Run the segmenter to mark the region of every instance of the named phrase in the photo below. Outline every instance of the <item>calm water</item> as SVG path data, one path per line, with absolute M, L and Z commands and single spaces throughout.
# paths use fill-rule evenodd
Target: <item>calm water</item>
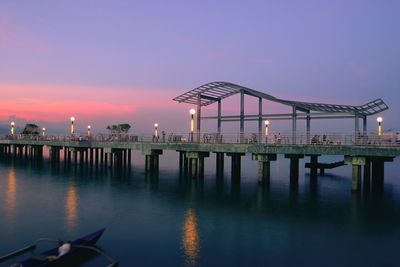
M 135 152 L 131 172 L 103 172 L 87 169 L 75 169 L 65 170 L 62 164 L 58 170 L 45 162 L 40 166 L 0 161 L 0 255 L 25 245 L 40 237 L 73 239 L 107 225 L 107 229 L 98 244 L 107 254 L 120 261 L 120 266 L 399 266 L 400 224 L 400 162 L 387 163 L 384 192 L 379 194 L 366 193 L 356 196 L 351 194 L 351 170 L 349 166 L 339 168 L 319 177 L 317 184 L 311 183 L 302 160 L 298 186 L 290 186 L 288 175 L 288 160 L 281 157 L 271 165 L 272 171 L 270 184 L 263 187 L 257 184 L 257 163 L 247 157 L 243 159 L 241 184 L 231 184 L 229 159 L 225 161 L 225 177 L 217 180 L 214 174 L 215 162 L 213 156 L 206 160 L 207 169 L 203 180 L 192 180 L 181 176 L 177 167 L 178 154 L 169 151 L 160 157 L 160 174 L 151 176 L 144 173 L 144 160 L 139 152 Z M 81 266 L 105 266 L 108 262 L 101 257 L 92 257 Z M 342 159 L 330 157 L 320 159 L 326 162 Z M 9 266 L 11 261 L 0 265 Z

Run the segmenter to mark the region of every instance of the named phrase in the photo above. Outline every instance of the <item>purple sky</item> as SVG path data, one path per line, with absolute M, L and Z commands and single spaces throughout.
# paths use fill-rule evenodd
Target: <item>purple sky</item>
M 102 131 L 107 124 L 126 122 L 133 124 L 136 131 L 143 133 L 150 132 L 155 121 L 160 122 L 160 128 L 180 132 L 187 131 L 189 105 L 173 103 L 172 98 L 202 84 L 214 81 L 227 81 L 243 85 L 282 98 L 306 101 L 359 105 L 380 97 L 389 105 L 390 109 L 383 114 L 385 128 L 399 129 L 400 69 L 400 1 L 322 1 L 100 1 L 54 1 L 46 0 L 27 1 L 1 0 L 0 8 L 0 122 L 8 125 L 10 120 L 16 118 L 17 123 L 34 122 L 53 130 L 67 128 L 71 114 L 77 118 L 77 126 L 84 130 L 86 124 L 92 124 L 97 131 Z M 353 130 L 354 121 L 328 121 L 318 124 L 319 129 L 338 130 Z M 236 99 L 225 105 L 231 114 L 238 113 Z M 277 123 L 277 130 L 290 129 L 290 122 Z M 369 120 L 369 130 L 374 130 L 376 116 Z M 275 112 L 266 108 L 265 113 Z

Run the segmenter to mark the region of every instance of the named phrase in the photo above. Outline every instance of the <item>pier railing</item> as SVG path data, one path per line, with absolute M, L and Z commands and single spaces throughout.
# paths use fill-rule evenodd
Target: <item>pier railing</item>
M 267 136 L 256 133 L 166 133 L 158 136 L 146 135 L 117 135 L 97 134 L 89 136 L 85 135 L 49 135 L 45 136 L 37 135 L 23 135 L 21 134 L 0 136 L 0 140 L 14 140 L 59 141 L 85 141 L 108 142 L 163 143 L 189 143 L 216 144 L 220 143 L 231 144 L 247 144 L 280 145 L 308 145 L 331 146 L 386 146 L 384 147 L 400 146 L 400 132 L 386 132 L 379 136 L 375 133 L 370 133 L 366 134 L 360 133 L 356 133 L 333 132 L 327 133 L 317 132 L 309 133 L 297 132 L 295 136 L 290 132 L 280 132 L 278 133 L 272 133 Z

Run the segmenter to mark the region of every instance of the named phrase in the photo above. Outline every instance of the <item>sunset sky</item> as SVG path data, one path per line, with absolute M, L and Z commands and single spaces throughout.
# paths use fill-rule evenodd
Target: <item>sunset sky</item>
M 4 130 L 13 119 L 19 126 L 31 121 L 55 132 L 67 131 L 70 116 L 76 116 L 77 131 L 83 132 L 87 124 L 91 124 L 95 132 L 104 132 L 107 124 L 127 122 L 133 125 L 135 131 L 142 133 L 151 132 L 154 122 L 158 122 L 163 130 L 179 132 L 187 131 L 190 105 L 175 103 L 171 98 L 206 83 L 214 81 L 229 81 L 282 98 L 306 101 L 359 105 L 380 97 L 391 107 L 383 115 L 385 128 L 400 129 L 399 116 L 400 110 L 400 1 L 354 1 L 350 0 L 280 1 L 107 1 L 100 0 L 68 1 L 37 0 L 33 1 L 1 0 L 0 5 L 0 124 Z M 318 125 L 321 129 L 353 130 L 354 122 L 329 121 Z M 238 114 L 238 97 L 225 103 L 226 113 Z M 277 123 L 279 129 L 290 129 L 290 122 Z M 374 130 L 376 117 L 370 117 L 369 130 Z M 263 112 L 272 113 L 280 109 L 269 110 L 267 106 Z

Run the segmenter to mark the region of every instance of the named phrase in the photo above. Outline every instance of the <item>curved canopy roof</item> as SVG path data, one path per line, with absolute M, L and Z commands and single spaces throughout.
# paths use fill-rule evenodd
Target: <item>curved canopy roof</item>
M 261 98 L 286 105 L 295 107 L 301 111 L 315 111 L 331 113 L 349 113 L 367 116 L 376 114 L 388 109 L 388 107 L 382 99 L 377 99 L 360 106 L 356 106 L 336 104 L 312 103 L 306 102 L 294 101 L 276 98 L 276 97 L 239 85 L 227 82 L 212 82 L 203 85 L 174 98 L 173 100 L 181 103 L 198 104 L 198 99 L 200 95 L 200 106 L 207 106 L 217 101 L 241 92 L 242 90 L 245 94 Z

